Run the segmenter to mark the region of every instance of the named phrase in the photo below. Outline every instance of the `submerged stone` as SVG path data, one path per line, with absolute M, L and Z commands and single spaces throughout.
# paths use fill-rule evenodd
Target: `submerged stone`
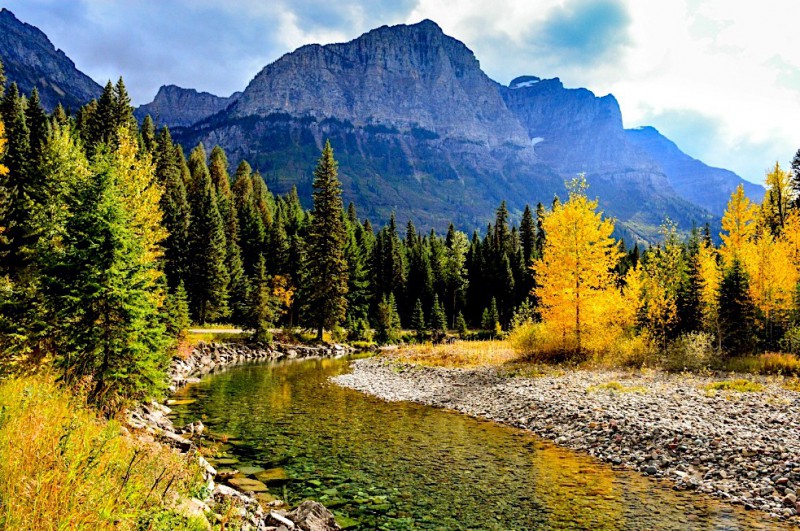
M 228 480 L 228 484 L 235 488 L 245 492 L 263 493 L 269 491 L 266 485 L 260 481 L 251 478 L 241 477 L 235 477 Z

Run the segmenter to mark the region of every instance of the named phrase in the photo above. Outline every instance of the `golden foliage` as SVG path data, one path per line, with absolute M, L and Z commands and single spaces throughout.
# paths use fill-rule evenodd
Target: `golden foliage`
M 723 243 L 720 249 L 720 253 L 726 266 L 730 265 L 735 258 L 741 259 L 755 232 L 757 216 L 760 210 L 745 196 L 743 186 L 740 184 L 731 196 L 722 220 L 722 228 L 724 233 L 720 234 Z
M 560 335 L 564 350 L 593 350 L 609 342 L 616 332 L 609 324 L 619 319 L 617 314 L 622 306 L 620 293 L 615 284 L 614 269 L 621 255 L 617 241 L 611 237 L 614 227 L 613 220 L 603 219 L 597 208 L 598 203 L 587 198 L 585 193 L 586 181 L 581 177 L 570 183 L 569 201 L 555 205 L 552 211 L 544 217 L 543 226 L 547 238 L 542 255 L 532 266 L 539 281 L 535 294 L 541 302 L 542 320 Z
M 0 119 L 0 158 L 1 160 L 5 150 L 6 140 L 4 123 Z M 8 173 L 8 168 L 0 163 L 0 177 Z
M 791 310 L 793 303 L 793 297 L 798 278 L 797 270 L 792 261 L 790 246 L 784 238 L 775 239 L 768 231 L 763 231 L 755 241 L 749 247 L 749 251 L 744 256 L 744 262 L 749 278 L 749 284 L 750 294 L 756 306 L 764 315 L 767 321 L 774 319 L 776 312 Z
M 704 326 L 715 333 L 719 337 L 720 333 L 719 306 L 718 302 L 720 286 L 722 281 L 722 271 L 719 263 L 716 249 L 704 240 L 700 246 L 696 257 L 699 282 L 699 294 L 700 309 Z

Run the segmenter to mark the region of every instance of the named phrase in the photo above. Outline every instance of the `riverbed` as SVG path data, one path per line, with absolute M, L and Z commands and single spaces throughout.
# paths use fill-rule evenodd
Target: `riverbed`
M 406 402 L 388 402 L 333 384 L 330 378 L 349 372 L 350 361 L 342 358 L 240 365 L 205 378 L 177 392 L 173 409 L 176 425 L 201 419 L 210 434 L 220 441 L 222 465 L 260 478 L 271 477 L 270 493 L 294 505 L 310 497 L 332 509 L 341 523 L 353 529 L 774 529 L 779 524 L 696 493 L 676 492 L 669 485 L 626 471 L 619 471 L 588 456 L 559 448 L 528 432 L 449 411 Z

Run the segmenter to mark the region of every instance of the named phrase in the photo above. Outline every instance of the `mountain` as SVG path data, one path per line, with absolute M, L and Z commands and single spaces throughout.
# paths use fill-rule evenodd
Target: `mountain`
M 681 151 L 676 144 L 662 135 L 654 127 L 643 127 L 636 129 L 626 130 L 626 135 L 631 142 L 643 150 L 662 167 L 676 191 L 684 198 L 720 216 L 724 211 L 732 193 L 739 184 L 743 184 L 745 193 L 752 201 L 759 203 L 763 200 L 765 189 L 761 186 L 745 180 L 729 170 L 711 167 Z
M 240 96 L 238 92 L 229 97 L 219 97 L 206 92 L 199 92 L 193 89 L 182 88 L 174 85 L 166 85 L 161 87 L 152 102 L 138 107 L 133 114 L 141 121 L 148 113 L 157 125 L 166 125 L 172 127 L 188 126 L 223 110 Z
M 65 108 L 76 110 L 92 99 L 100 97 L 103 88 L 89 77 L 78 70 L 75 65 L 62 51 L 55 48 L 46 35 L 34 26 L 19 21 L 10 10 L 3 8 L 0 12 L 0 57 L 9 83 L 16 82 L 22 91 L 28 95 L 35 86 L 39 91 L 42 103 L 46 109 L 52 110 L 60 101 Z
M 712 214 L 680 196 L 657 160 L 629 139 L 623 127 L 619 106 L 613 96 L 597 97 L 586 89 L 566 90 L 558 79 L 542 80 L 533 76 L 520 77 L 504 88 L 485 75 L 473 53 L 463 43 L 444 34 L 434 22 L 427 20 L 414 25 L 382 26 L 346 43 L 303 46 L 262 69 L 237 100 L 223 110 L 174 134 L 188 149 L 199 142 L 225 147 L 231 161 L 244 158 L 260 170 L 270 188 L 280 193 L 297 184 L 301 197 L 311 196 L 311 170 L 325 138 L 330 138 L 339 161 L 345 199 L 355 201 L 365 215 L 385 221 L 393 210 L 401 220 L 407 219 L 443 230 L 451 219 L 464 228 L 485 225 L 501 200 L 507 200 L 512 213 L 519 213 L 525 204 L 550 203 L 555 195 L 565 196 L 564 181 L 584 171 L 591 185 L 590 194 L 599 197 L 605 213 L 617 217 L 635 238 L 653 240 L 666 216 L 685 227 L 716 221 Z
M 395 211 L 400 218 L 445 230 L 450 220 L 465 228 L 483 225 L 503 198 L 518 212 L 525 202 L 551 201 L 554 193 L 563 193 L 563 180 L 550 168 L 538 162 L 524 128 L 506 106 L 494 82 L 485 75 L 473 53 L 462 43 L 445 35 L 435 23 L 427 21 L 417 24 L 378 28 L 346 44 L 304 46 L 265 67 L 231 106 L 221 112 L 173 135 L 188 148 L 199 142 L 225 147 L 231 161 L 245 158 L 260 171 L 272 190 L 283 193 L 296 184 L 302 198 L 311 198 L 311 174 L 324 140 L 330 137 L 340 168 L 345 200 L 354 200 L 365 216 L 384 221 Z

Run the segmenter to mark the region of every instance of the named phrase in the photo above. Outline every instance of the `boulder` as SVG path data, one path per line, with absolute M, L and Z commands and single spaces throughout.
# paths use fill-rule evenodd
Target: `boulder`
M 298 529 L 305 531 L 331 531 L 340 530 L 341 528 L 336 522 L 333 513 L 321 504 L 315 501 L 307 500 L 300 504 L 297 508 L 286 514 L 286 517 L 292 521 Z

